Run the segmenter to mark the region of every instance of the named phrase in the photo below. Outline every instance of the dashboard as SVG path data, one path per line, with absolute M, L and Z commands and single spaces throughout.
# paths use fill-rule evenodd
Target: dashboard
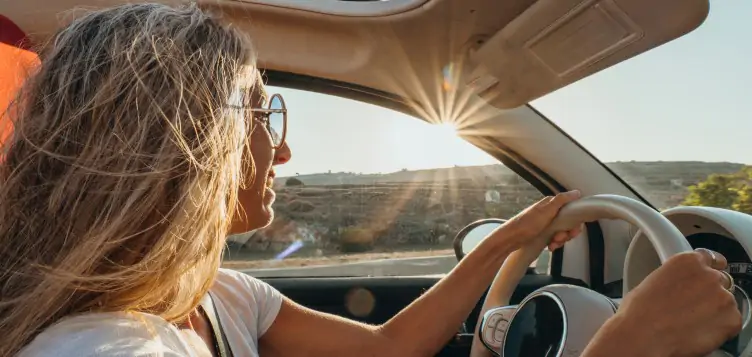
M 728 271 L 733 277 L 738 286 L 742 288 L 748 293 L 752 293 L 752 261 L 741 244 L 733 238 L 715 233 L 698 233 L 687 236 L 687 240 L 693 248 L 705 248 L 722 254 L 727 260 L 729 264 Z
M 722 254 L 728 261 L 728 271 L 733 277 L 737 287 L 734 293 L 745 323 L 740 334 L 723 345 L 721 350 L 733 356 L 752 354 L 752 345 L 748 346 L 752 336 L 752 301 L 749 297 L 752 292 L 752 261 L 750 253 L 752 249 L 752 216 L 731 210 L 709 207 L 677 207 L 661 212 L 665 217 L 674 224 L 686 238 L 692 248 L 705 248 Z M 652 245 L 642 232 L 637 232 L 629 246 L 624 269 L 624 291 L 629 291 L 637 285 L 649 274 L 660 266 L 660 260 Z
M 709 207 L 677 207 L 661 212 L 665 217 L 674 224 L 685 237 L 693 248 L 706 248 L 723 254 L 730 264 L 730 271 L 740 287 L 744 288 L 747 292 L 752 292 L 752 262 L 750 258 L 752 250 L 752 216 L 738 212 L 724 209 Z M 629 246 L 625 260 L 624 273 L 624 291 L 628 291 L 634 288 L 649 274 L 660 266 L 660 260 L 652 245 L 642 231 L 637 231 Z
M 745 251 L 744 247 L 735 239 L 722 235 L 714 233 L 696 233 L 687 237 L 688 241 L 693 248 L 705 248 L 722 254 L 728 260 L 728 267 L 727 271 L 732 275 L 739 290 L 735 291 L 735 296 L 739 307 L 745 320 L 745 326 L 739 336 L 727 342 L 722 346 L 722 350 L 729 351 L 734 351 L 733 356 L 744 350 L 752 337 L 752 329 L 749 328 L 750 316 L 752 312 L 752 302 L 749 297 L 752 292 L 752 261 Z

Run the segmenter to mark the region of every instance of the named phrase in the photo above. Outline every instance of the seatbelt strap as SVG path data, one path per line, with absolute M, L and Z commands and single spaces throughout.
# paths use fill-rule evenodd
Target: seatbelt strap
M 213 332 L 215 344 L 215 350 L 219 355 L 219 357 L 233 357 L 233 355 L 218 316 L 211 293 L 207 292 L 200 304 L 201 307 L 209 320 Z

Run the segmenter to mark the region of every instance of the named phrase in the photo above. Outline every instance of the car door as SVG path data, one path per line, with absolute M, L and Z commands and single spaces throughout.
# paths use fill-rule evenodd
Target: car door
M 544 195 L 531 183 L 481 150 L 458 138 L 451 125 L 433 125 L 398 112 L 366 103 L 304 90 L 270 87 L 284 96 L 289 110 L 287 141 L 292 151 L 292 161 L 276 168 L 275 190 L 277 199 L 273 205 L 276 217 L 271 225 L 258 231 L 231 237 L 223 266 L 240 270 L 266 281 L 291 299 L 309 308 L 371 324 L 384 323 L 427 291 L 457 264 L 452 247 L 453 239 L 460 229 L 475 220 L 492 217 L 509 218 Z M 585 285 L 582 281 L 562 277 L 559 262 L 548 254 L 533 266 L 515 293 L 515 303 L 539 287 L 554 283 Z M 440 354 L 444 356 L 467 356 L 482 298 L 476 309 Z

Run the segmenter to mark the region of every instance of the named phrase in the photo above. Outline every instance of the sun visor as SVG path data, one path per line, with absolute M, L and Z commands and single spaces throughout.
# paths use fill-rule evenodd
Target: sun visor
M 501 30 L 488 39 L 469 56 L 473 66 L 466 83 L 482 97 L 498 108 L 516 108 L 553 91 L 686 34 L 699 26 L 708 15 L 709 5 L 707 0 L 587 0 L 539 0 Z

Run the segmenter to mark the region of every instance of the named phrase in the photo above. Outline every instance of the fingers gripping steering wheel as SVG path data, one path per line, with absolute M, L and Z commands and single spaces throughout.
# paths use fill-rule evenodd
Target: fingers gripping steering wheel
M 664 216 L 652 208 L 634 199 L 615 195 L 595 195 L 578 200 L 564 206 L 549 227 L 531 244 L 511 254 L 504 263 L 491 285 L 481 311 L 481 316 L 490 308 L 509 305 L 512 294 L 529 266 L 546 246 L 555 232 L 572 229 L 583 222 L 589 222 L 601 219 L 619 219 L 629 222 L 643 231 L 657 253 L 661 263 L 674 255 L 693 250 L 684 235 Z M 602 323 L 593 323 L 586 321 L 579 322 L 570 321 L 571 330 L 577 329 L 580 331 L 568 331 L 584 338 L 567 339 L 567 350 L 582 351 Z M 474 335 L 470 357 L 486 357 L 491 355 L 480 340 L 478 332 L 480 321 Z M 625 266 L 624 276 L 625 296 L 629 287 L 636 286 L 645 276 L 631 276 Z M 588 296 L 579 292 L 569 293 L 570 297 L 588 300 Z M 582 301 L 587 307 L 602 302 L 596 301 Z M 598 294 L 585 289 L 581 289 L 592 294 Z

